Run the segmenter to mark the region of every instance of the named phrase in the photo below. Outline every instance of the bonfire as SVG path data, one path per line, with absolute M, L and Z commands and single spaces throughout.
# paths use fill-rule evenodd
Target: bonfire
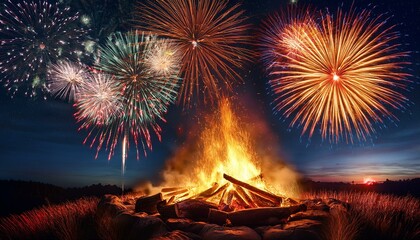
M 205 128 L 197 139 L 193 140 L 193 147 L 187 149 L 173 159 L 172 163 L 180 165 L 179 169 L 169 168 L 164 174 L 166 182 L 154 190 L 158 193 L 137 199 L 136 211 L 152 213 L 159 212 L 161 216 L 169 218 L 178 217 L 186 217 L 191 219 L 204 220 L 220 224 L 225 224 L 233 219 L 237 221 L 245 221 L 245 226 L 247 221 L 263 220 L 272 216 L 290 215 L 290 211 L 295 212 L 302 210 L 302 206 L 298 202 L 281 191 L 282 187 L 277 185 L 272 178 L 265 177 L 262 168 L 263 164 L 258 153 L 254 138 L 251 132 L 247 130 L 242 120 L 235 114 L 229 101 L 225 98 L 220 104 L 220 110 L 205 120 Z

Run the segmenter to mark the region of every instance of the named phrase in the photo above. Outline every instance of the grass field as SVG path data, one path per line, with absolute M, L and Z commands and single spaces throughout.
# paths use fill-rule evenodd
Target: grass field
M 304 194 L 303 198 L 307 199 L 322 198 L 320 199 L 331 198 L 337 199 L 350 204 L 350 208 L 348 212 L 332 212 L 331 217 L 330 225 L 327 229 L 330 231 L 326 233 L 326 239 L 335 240 L 366 239 L 366 240 L 379 239 L 411 240 L 420 239 L 420 200 L 409 196 L 401 197 L 371 192 L 344 192 L 322 191 L 320 192 L 311 192 Z
M 96 234 L 94 216 L 99 198 L 82 198 L 82 199 L 57 205 L 46 206 L 17 215 L 13 215 L 0 219 L 0 239 L 61 239 L 65 240 L 78 239 L 97 239 Z

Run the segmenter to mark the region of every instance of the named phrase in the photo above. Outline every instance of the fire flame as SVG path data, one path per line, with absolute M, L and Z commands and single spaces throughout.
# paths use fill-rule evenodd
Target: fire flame
M 224 99 L 220 105 L 220 113 L 208 124 L 206 129 L 202 133 L 202 139 L 203 155 L 200 157 L 203 162 L 203 168 L 198 168 L 196 173 L 202 186 L 210 183 L 217 182 L 222 184 L 226 183 L 222 176 L 224 173 L 233 176 L 238 179 L 245 182 L 250 182 L 259 185 L 256 187 L 264 187 L 263 182 L 257 179 L 261 174 L 261 170 L 257 165 L 252 152 L 250 136 L 246 131 L 239 126 L 239 122 L 232 110 L 229 101 Z
M 223 174 L 226 174 L 260 189 L 282 196 L 286 195 L 296 197 L 297 174 L 282 162 L 277 161 L 266 152 L 258 151 L 256 140 L 265 147 L 269 145 L 261 140 L 269 141 L 270 137 L 267 129 L 261 130 L 258 123 L 251 126 L 237 116 L 233 110 L 231 104 L 228 99 L 223 99 L 220 103 L 219 110 L 214 114 L 206 119 L 204 128 L 200 134 L 196 136 L 192 141 L 187 141 L 187 145 L 180 149 L 176 154 L 174 158 L 169 161 L 167 167 L 163 173 L 164 183 L 160 186 L 164 188 L 177 187 L 187 188 L 189 192 L 176 200 L 182 200 L 193 196 L 202 193 L 216 184 L 220 187 L 227 184 L 227 191 L 235 189 L 233 185 L 223 178 Z M 217 203 L 221 195 L 215 195 L 214 198 L 206 199 Z M 260 131 L 264 134 L 259 140 L 255 133 Z M 280 184 L 276 180 L 280 176 L 284 181 Z M 290 183 L 290 186 L 284 187 L 284 182 Z M 160 191 L 162 188 L 155 190 Z

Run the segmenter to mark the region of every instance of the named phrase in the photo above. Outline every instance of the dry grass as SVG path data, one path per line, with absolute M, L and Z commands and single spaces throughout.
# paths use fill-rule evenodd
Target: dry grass
M 334 198 L 349 203 L 351 207 L 348 213 L 338 211 L 333 213 L 331 219 L 329 229 L 330 233 L 327 233 L 328 239 L 340 239 L 344 240 L 357 239 L 402 239 L 409 240 L 420 239 L 420 200 L 409 196 L 401 197 L 370 192 L 318 192 L 316 193 L 309 193 L 305 194 L 304 198 L 320 198 L 324 199 L 329 198 Z
M 94 214 L 96 210 L 98 199 L 96 198 L 84 198 L 73 202 L 70 202 L 58 205 L 48 206 L 26 212 L 19 215 L 13 215 L 0 219 L 0 239 L 61 239 L 65 240 L 76 239 L 83 239 L 86 237 L 92 237 L 91 229 L 94 229 Z
M 118 231 L 113 220 L 112 216 L 105 214 L 99 218 L 95 218 L 96 227 L 95 225 L 96 229 L 98 235 L 101 240 L 115 240 L 119 239 L 118 236 Z
M 326 232 L 325 230 L 323 239 L 334 240 L 352 240 L 357 239 L 357 235 L 359 234 L 360 228 L 360 220 L 357 215 L 352 215 L 348 212 L 341 209 L 335 209 L 335 211 L 330 211 L 330 218 L 326 227 Z

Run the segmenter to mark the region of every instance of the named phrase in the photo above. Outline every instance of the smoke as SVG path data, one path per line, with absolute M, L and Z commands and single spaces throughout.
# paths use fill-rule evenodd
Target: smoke
M 257 155 L 258 164 L 260 164 L 263 177 L 267 184 L 270 191 L 275 192 L 280 192 L 289 197 L 300 198 L 301 188 L 299 183 L 302 179 L 300 175 L 288 161 L 287 161 L 282 149 L 280 139 L 273 131 L 269 126 L 264 118 L 254 113 L 247 118 L 248 122 L 252 125 L 247 127 L 254 140 L 255 151 Z

